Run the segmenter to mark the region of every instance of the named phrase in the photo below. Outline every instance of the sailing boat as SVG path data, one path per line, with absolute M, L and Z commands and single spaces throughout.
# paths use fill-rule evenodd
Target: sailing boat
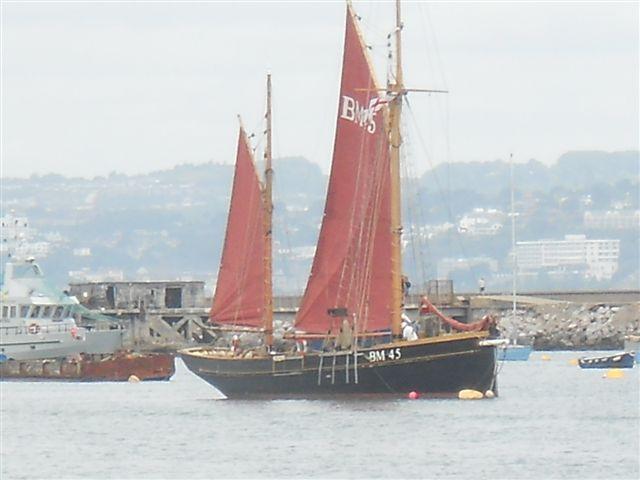
M 265 149 L 265 181 L 263 186 L 258 174 L 248 136 L 240 123 L 233 184 L 225 239 L 216 288 L 210 313 L 210 323 L 217 326 L 228 326 L 233 331 L 244 331 L 262 333 L 267 347 L 271 347 L 273 318 L 271 272 L 272 257 L 271 224 L 272 200 L 271 137 L 271 113 L 270 109 L 271 75 L 267 76 L 268 107 L 266 116 L 267 122 L 267 145 Z
M 512 283 L 512 322 L 516 322 L 517 300 L 517 274 L 518 268 L 516 244 L 516 227 L 515 220 L 516 214 L 514 208 L 515 203 L 513 154 L 510 154 L 510 206 L 511 228 L 511 238 L 513 258 Z M 524 345 L 517 343 L 517 338 L 513 339 L 509 339 L 508 342 L 498 347 L 497 352 L 498 361 L 527 361 L 533 349 L 532 345 Z
M 267 316 L 271 308 L 267 295 L 261 296 L 257 285 L 271 285 L 270 271 L 263 266 L 259 275 L 242 277 L 258 291 L 251 301 L 263 298 L 263 305 L 249 308 L 245 293 L 235 287 L 221 286 L 219 277 L 218 288 L 235 292 L 233 308 L 239 312 L 251 311 L 252 318 L 243 320 L 234 315 L 230 322 L 255 328 L 261 315 L 266 348 L 232 352 L 209 347 L 198 347 L 180 351 L 189 370 L 214 386 L 229 398 L 306 396 L 348 394 L 383 394 L 402 395 L 414 392 L 436 395 L 457 395 L 460 390 L 473 389 L 483 392 L 496 389 L 495 348 L 486 331 L 466 331 L 438 337 L 403 340 L 401 328 L 404 295 L 402 282 L 399 152 L 401 142 L 400 117 L 405 89 L 402 75 L 400 2 L 396 6 L 396 78 L 384 88 L 379 87 L 351 4 L 347 3 L 345 42 L 333 159 L 322 226 L 310 276 L 290 339 L 300 345 L 312 345 L 288 351 L 278 351 L 272 347 L 271 328 Z M 264 225 L 263 238 L 270 236 L 270 224 L 254 212 L 256 225 Z M 269 199 L 252 206 L 270 214 Z M 248 261 L 256 255 L 251 249 L 245 256 Z M 271 252 L 263 249 L 264 258 L 270 258 Z

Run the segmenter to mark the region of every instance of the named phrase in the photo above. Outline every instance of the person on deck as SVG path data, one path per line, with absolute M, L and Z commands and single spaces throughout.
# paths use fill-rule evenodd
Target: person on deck
M 488 330 L 489 334 L 489 338 L 494 339 L 496 339 L 500 337 L 501 333 L 498 327 L 497 321 L 496 317 L 492 316 L 490 316 Z
M 240 344 L 240 339 L 238 335 L 234 334 L 231 341 L 231 350 L 234 355 L 239 355 L 241 351 Z
M 480 295 L 484 295 L 485 291 L 485 281 L 483 277 L 481 277 L 478 282 L 479 291 Z
M 352 348 L 353 336 L 353 330 L 348 320 L 343 318 L 339 334 L 336 339 L 335 346 L 336 350 L 348 350 Z
M 402 331 L 402 336 L 404 340 L 412 341 L 418 339 L 416 328 L 413 321 L 409 318 L 407 314 L 403 312 L 402 315 L 401 327 Z
M 412 284 L 411 283 L 406 275 L 402 275 L 401 279 L 402 283 L 402 287 L 403 297 L 405 297 L 409 294 L 409 290 Z
M 325 352 L 333 350 L 335 342 L 332 338 L 331 331 L 331 329 L 329 329 L 322 343 L 322 351 Z

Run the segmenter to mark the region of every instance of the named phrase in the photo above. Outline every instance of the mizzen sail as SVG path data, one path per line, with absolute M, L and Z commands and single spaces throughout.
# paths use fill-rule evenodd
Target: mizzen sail
M 391 240 L 389 152 L 388 135 L 385 123 L 386 109 L 370 62 L 352 10 L 348 4 L 342 75 L 332 166 L 323 220 L 311 273 L 296 321 L 296 329 L 312 333 L 324 333 L 337 327 L 342 320 L 330 315 L 329 309 L 346 309 L 350 320 L 355 319 L 359 332 L 387 329 L 390 324 L 391 290 Z
M 263 237 L 264 208 L 260 181 L 256 171 L 252 153 L 245 131 L 241 126 L 239 134 L 235 170 L 225 239 L 213 303 L 210 313 L 210 321 L 217 324 L 236 325 L 254 327 L 262 327 L 264 314 L 265 278 L 264 246 Z

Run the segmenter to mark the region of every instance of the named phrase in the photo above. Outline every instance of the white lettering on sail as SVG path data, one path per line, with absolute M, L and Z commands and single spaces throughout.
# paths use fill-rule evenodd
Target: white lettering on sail
M 366 129 L 371 134 L 375 133 L 376 129 L 375 116 L 379 108 L 376 108 L 378 103 L 378 98 L 371 99 L 368 106 L 360 105 L 358 101 L 348 96 L 342 96 L 342 105 L 340 118 L 353 122 Z
M 342 109 L 341 118 L 351 121 L 355 121 L 355 107 L 356 103 L 355 100 L 347 96 L 343 96 Z

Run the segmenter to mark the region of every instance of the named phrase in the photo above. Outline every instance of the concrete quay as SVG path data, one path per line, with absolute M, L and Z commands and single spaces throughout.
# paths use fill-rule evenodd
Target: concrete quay
M 428 289 L 430 300 L 447 315 L 463 322 L 471 322 L 489 313 L 498 317 L 501 331 L 505 337 L 532 343 L 536 349 L 622 349 L 625 335 L 640 335 L 640 290 L 595 291 L 529 292 L 517 296 L 517 309 L 515 319 L 512 313 L 512 296 L 507 293 L 489 293 L 482 295 L 475 293 L 455 294 L 449 281 L 437 281 L 437 288 Z M 207 323 L 211 299 L 204 296 L 204 282 L 175 282 L 107 282 L 71 284 L 72 293 L 89 309 L 118 319 L 129 331 L 130 347 L 141 350 L 174 350 L 193 344 L 214 342 L 221 334 Z M 300 296 L 279 296 L 274 298 L 274 310 L 277 330 L 293 324 L 300 300 Z M 411 294 L 406 297 L 406 311 L 413 319 L 418 317 L 421 294 Z

